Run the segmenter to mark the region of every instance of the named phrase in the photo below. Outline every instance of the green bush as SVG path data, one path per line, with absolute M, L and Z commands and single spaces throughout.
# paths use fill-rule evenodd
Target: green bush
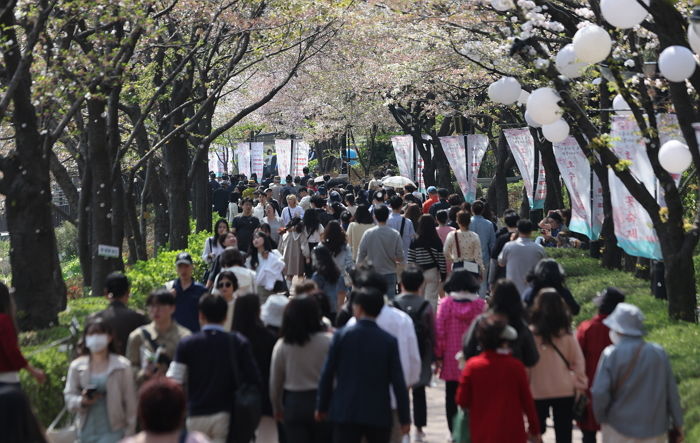
M 68 222 L 62 222 L 55 230 L 58 254 L 61 261 L 68 260 L 78 255 L 78 231 L 76 226 Z
M 44 370 L 47 376 L 46 382 L 41 386 L 31 377 L 27 371 L 21 371 L 20 375 L 22 387 L 28 396 L 40 422 L 46 427 L 55 418 L 62 409 L 64 404 L 63 397 L 63 391 L 68 370 L 69 360 L 66 352 L 56 347 L 50 347 L 34 354 L 29 354 L 28 360 L 36 367 Z

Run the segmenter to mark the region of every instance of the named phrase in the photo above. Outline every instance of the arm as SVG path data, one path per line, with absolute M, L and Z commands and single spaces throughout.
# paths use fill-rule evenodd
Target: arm
M 500 254 L 498 258 L 498 265 L 504 268 L 507 264 L 508 256 L 508 244 L 506 244 Z
M 609 362 L 610 346 L 603 351 L 600 359 L 593 384 L 591 387 L 592 407 L 596 420 L 600 423 L 607 423 L 607 412 L 611 403 L 612 375 Z
M 350 246 L 348 244 L 344 253 L 344 269 L 346 272 L 350 271 L 354 264 L 353 260 L 352 259 L 352 254 Z
M 563 290 L 565 291 L 561 291 L 562 295 L 563 296 L 566 303 L 569 307 L 571 311 L 571 314 L 574 316 L 578 315 L 580 311 L 580 305 L 577 303 L 572 294 L 568 289 Z
M 454 258 L 452 250 L 454 247 L 455 234 L 453 233 L 457 231 L 452 231 L 447 235 L 443 249 L 443 253 L 445 257 L 449 260 L 453 260 Z
M 405 382 L 408 386 L 412 386 L 419 381 L 422 367 L 421 357 L 414 325 L 410 318 L 407 318 L 403 328 L 404 330 L 402 334 L 405 341 L 405 345 L 407 357 L 407 369 L 405 372 Z
M 469 243 L 470 247 L 470 253 L 469 257 L 473 259 L 477 264 L 481 272 L 482 277 L 485 271 L 482 254 L 481 247 L 481 242 L 478 236 L 472 236 Z
M 580 391 L 585 391 L 588 387 L 588 382 L 585 371 L 585 360 L 579 343 L 573 335 L 567 335 L 569 342 L 569 347 L 572 348 L 571 357 L 574 372 L 576 376 L 574 381 L 575 383 L 575 388 Z
M 404 261 L 404 257 L 403 242 L 401 236 L 396 231 L 396 237 L 395 235 L 396 240 L 394 244 L 394 257 L 396 262 L 399 263 L 403 263 Z
M 462 346 L 462 351 L 464 355 L 464 359 L 466 360 L 479 354 L 479 348 L 475 333 L 476 327 L 480 322 L 482 318 L 480 316 L 475 319 L 470 326 L 467 332 L 463 337 Z
M 408 390 L 402 371 L 399 355 L 398 344 L 394 338 L 392 341 L 392 346 L 389 352 L 389 368 L 392 388 L 397 402 L 397 407 L 399 418 L 399 423 L 403 425 L 410 425 L 411 421 L 410 416 L 410 411 Z
M 205 264 L 209 262 L 209 255 L 211 252 L 211 238 L 207 237 L 204 244 L 203 253 L 201 257 L 204 262 L 205 260 Z
M 0 352 L 5 357 L 8 370 L 17 371 L 24 368 L 28 368 L 29 364 L 23 355 L 20 349 L 17 336 L 12 323 L 12 320 L 9 315 L 0 315 Z
M 520 401 L 522 409 L 526 416 L 528 421 L 528 434 L 532 436 L 539 436 L 542 432 L 539 427 L 539 420 L 535 409 L 535 405 L 532 396 L 525 369 L 522 365 L 518 364 L 517 367 L 518 368 L 517 375 Z
M 527 326 L 523 326 L 518 334 L 521 334 L 522 354 L 523 364 L 527 367 L 532 367 L 538 362 L 539 358 L 539 353 L 537 347 L 535 343 L 533 334 Z
M 361 263 L 367 256 L 367 232 L 365 232 L 362 237 L 359 244 L 357 258 L 356 262 Z
M 328 412 L 330 405 L 333 389 L 333 385 L 338 362 L 339 335 L 337 332 L 333 338 L 331 345 L 322 370 L 317 396 L 316 413 L 322 417 Z
M 437 263 L 441 281 L 445 282 L 447 270 L 445 257 L 443 253 L 440 249 L 436 249 L 435 252 L 438 263 Z
M 434 351 L 435 353 L 435 357 L 438 361 L 443 359 L 444 348 L 446 337 L 446 333 L 444 325 L 444 309 L 445 303 L 440 303 L 438 306 L 438 310 L 435 323 L 436 338 Z
M 80 410 L 82 406 L 81 404 L 82 398 L 82 391 L 79 373 L 76 367 L 75 360 L 69 367 L 68 374 L 66 378 L 66 384 L 63 390 L 65 405 L 69 412 L 76 412 Z
M 127 426 L 125 432 L 127 436 L 135 434 L 137 414 L 137 397 L 134 378 L 131 368 L 127 366 L 121 374 L 122 378 L 121 382 L 123 399 L 123 403 L 125 410 L 125 415 L 127 422 Z
M 269 394 L 273 410 L 274 417 L 278 419 L 282 417 L 283 411 L 283 405 L 282 398 L 285 379 L 285 356 L 283 342 L 280 338 L 275 345 L 273 351 L 271 364 L 269 388 Z
M 470 368 L 467 364 L 464 369 L 460 375 L 459 382 L 456 394 L 456 401 L 457 405 L 464 409 L 470 409 L 471 405 L 471 388 L 470 384 L 471 380 Z
M 138 377 L 140 376 L 141 368 L 141 354 L 140 350 L 142 342 L 141 339 L 141 334 L 138 328 L 130 334 L 128 339 L 126 348 L 125 357 L 130 361 L 133 373 Z

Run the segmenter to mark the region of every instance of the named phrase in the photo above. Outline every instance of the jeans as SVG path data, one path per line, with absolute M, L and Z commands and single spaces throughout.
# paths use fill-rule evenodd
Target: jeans
M 418 386 L 412 388 L 413 415 L 414 423 L 417 428 L 421 428 L 427 426 L 427 404 L 425 388 L 424 386 L 416 387 Z
M 445 394 L 446 396 L 445 400 L 446 416 L 449 430 L 451 435 L 453 429 L 453 421 L 455 416 L 457 412 L 457 407 L 455 399 L 456 394 L 459 383 L 458 381 L 445 381 Z
M 540 428 L 543 435 L 546 430 L 546 420 L 549 415 L 549 409 L 551 408 L 553 412 L 553 416 L 556 440 L 557 443 L 572 443 L 573 412 L 574 396 L 569 397 L 542 399 L 536 399 L 535 404 L 540 424 Z
M 367 443 L 385 443 L 389 442 L 391 432 L 391 428 L 383 428 L 358 424 L 336 424 L 334 427 L 333 443 L 360 443 L 363 437 L 365 438 Z
M 393 300 L 396 294 L 396 290 L 397 278 L 396 273 L 392 273 L 390 274 L 386 274 L 382 275 L 387 285 L 387 291 L 385 295 L 389 300 Z
M 319 423 L 314 420 L 314 411 L 316 403 L 316 390 L 302 391 L 285 391 L 283 400 L 284 406 L 284 425 L 286 441 L 289 443 L 325 443 L 330 440 L 331 428 L 329 423 L 325 422 Z

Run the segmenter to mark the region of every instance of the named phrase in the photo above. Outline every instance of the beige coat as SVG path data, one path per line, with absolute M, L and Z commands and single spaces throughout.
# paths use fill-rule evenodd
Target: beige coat
M 107 372 L 108 376 L 106 386 L 106 399 L 108 415 L 112 430 L 124 429 L 127 436 L 134 434 L 136 422 L 137 405 L 135 385 L 129 360 L 116 354 L 110 354 Z M 82 392 L 84 388 L 90 384 L 89 356 L 81 356 L 70 363 L 64 394 L 65 404 L 69 411 L 78 412 L 79 425 L 80 429 L 84 424 L 88 409 L 81 406 Z

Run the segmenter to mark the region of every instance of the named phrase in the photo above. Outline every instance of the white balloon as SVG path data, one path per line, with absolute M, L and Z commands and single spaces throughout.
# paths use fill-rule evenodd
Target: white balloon
M 518 81 L 512 77 L 503 77 L 489 86 L 488 90 L 488 94 L 493 102 L 509 105 L 517 101 L 521 92 L 521 87 Z
M 557 104 L 560 99 L 555 90 L 551 88 L 545 87 L 534 90 L 530 95 L 527 102 L 527 110 L 532 120 L 539 124 L 544 125 L 552 123 L 559 119 L 563 113 L 561 109 Z
M 687 145 L 677 140 L 670 140 L 662 145 L 658 154 L 659 161 L 662 167 L 668 172 L 672 174 L 680 174 L 690 167 L 692 160 L 692 156 Z
M 612 47 L 612 41 L 608 33 L 601 27 L 597 25 L 589 25 L 577 31 L 573 39 L 573 44 L 576 55 L 580 61 L 592 64 L 600 62 L 606 59 L 610 52 Z
M 528 125 L 534 128 L 540 128 L 542 125 L 533 120 L 531 116 L 527 110 L 526 110 L 524 114 L 524 117 Z
M 700 54 L 700 37 L 694 30 L 693 26 L 691 24 L 688 28 L 687 35 L 689 44 L 692 49 L 696 54 Z
M 489 85 L 487 92 L 490 99 L 492 101 L 496 103 L 500 103 L 499 99 L 497 82 L 494 82 Z
M 629 105 L 621 95 L 617 94 L 613 100 L 613 108 L 617 115 L 623 116 L 632 115 Z
M 491 0 L 491 6 L 496 10 L 500 12 L 503 12 L 514 8 L 515 7 L 514 3 L 510 0 Z
M 569 135 L 569 126 L 567 122 L 563 119 L 559 119 L 552 123 L 548 124 L 542 126 L 542 132 L 545 138 L 552 143 L 556 143 L 564 141 Z
M 685 46 L 670 46 L 663 50 L 659 56 L 658 65 L 660 73 L 668 80 L 674 82 L 682 82 L 689 78 L 694 72 L 696 68 L 696 61 L 692 52 Z
M 563 75 L 571 79 L 579 77 L 584 73 L 588 65 L 586 63 L 578 61 L 573 44 L 568 44 L 561 48 L 556 57 L 555 62 L 556 69 Z
M 517 102 L 521 105 L 525 105 L 530 95 L 529 91 L 521 90 L 521 92 L 518 98 Z
M 622 29 L 632 28 L 642 23 L 646 18 L 648 13 L 644 7 L 639 4 L 638 0 L 602 0 L 600 3 L 601 13 L 604 19 L 613 26 Z M 644 2 L 648 7 L 651 0 L 644 0 Z

